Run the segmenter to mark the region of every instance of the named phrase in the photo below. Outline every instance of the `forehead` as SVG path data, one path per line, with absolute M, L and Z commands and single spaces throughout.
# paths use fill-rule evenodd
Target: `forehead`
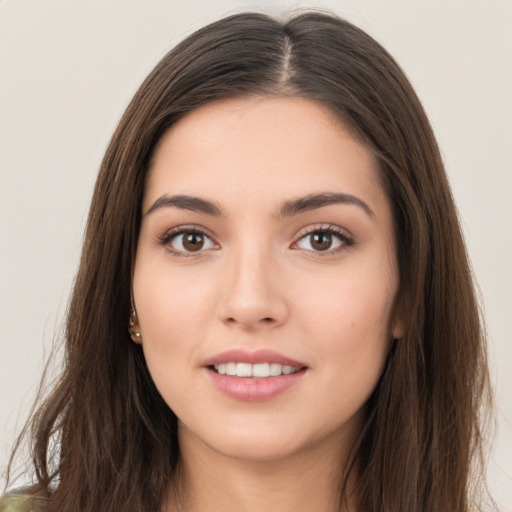
M 283 194 L 294 196 L 323 191 L 332 191 L 364 195 L 369 202 L 382 200 L 383 191 L 380 185 L 378 165 L 375 156 L 354 137 L 351 131 L 329 109 L 315 102 L 299 98 L 265 96 L 261 97 L 216 101 L 192 111 L 170 128 L 164 135 L 155 150 L 149 172 L 143 210 L 162 194 L 191 193 L 221 200 L 257 206 L 282 199 Z

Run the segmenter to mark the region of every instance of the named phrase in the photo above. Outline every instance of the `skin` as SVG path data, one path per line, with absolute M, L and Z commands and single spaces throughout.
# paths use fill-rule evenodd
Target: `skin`
M 402 322 L 394 312 L 399 285 L 390 203 L 379 181 L 376 160 L 325 107 L 308 100 L 273 96 L 215 101 L 188 114 L 165 134 L 154 153 L 142 207 L 143 217 L 134 270 L 133 287 L 136 322 L 148 367 L 160 393 L 179 418 L 179 438 L 183 457 L 179 467 L 187 510 L 269 510 L 278 511 L 339 510 L 339 487 L 348 454 L 361 428 L 363 406 L 379 380 L 392 337 L 401 338 Z M 267 347 L 308 366 L 295 385 L 271 399 L 257 402 L 240 401 L 224 394 L 213 386 L 203 365 L 205 360 L 233 347 L 251 351 Z M 368 205 L 333 203 L 291 215 L 279 214 L 283 202 L 306 196 L 332 192 L 351 195 Z M 153 207 L 159 198 L 177 194 L 195 196 L 216 203 L 224 215 L 217 216 L 174 206 Z M 203 249 L 186 252 L 182 237 L 166 235 L 178 226 L 205 232 Z M 332 227 L 342 234 L 332 236 L 330 249 L 321 251 L 312 242 L 312 232 Z M 169 495 L 169 507 L 176 505 L 173 495 Z

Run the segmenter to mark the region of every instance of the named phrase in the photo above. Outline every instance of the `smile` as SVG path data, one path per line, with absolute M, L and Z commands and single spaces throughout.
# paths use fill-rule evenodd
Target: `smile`
M 282 375 L 290 375 L 300 370 L 301 368 L 288 365 L 284 365 L 277 363 L 270 363 L 266 362 L 262 363 L 254 364 L 239 362 L 229 362 L 218 364 L 213 366 L 214 371 L 222 375 L 250 378 L 263 378 L 276 377 Z
M 254 351 L 242 349 L 234 349 L 223 352 L 212 357 L 203 362 L 202 366 L 206 371 L 205 375 L 214 387 L 223 394 L 233 399 L 252 402 L 270 400 L 296 385 L 304 379 L 309 370 L 308 365 L 272 350 L 262 348 Z

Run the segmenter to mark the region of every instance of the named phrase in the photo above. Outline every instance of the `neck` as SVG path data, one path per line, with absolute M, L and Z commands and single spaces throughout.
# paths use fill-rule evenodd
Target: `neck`
M 210 449 L 196 439 L 189 439 L 194 434 L 181 432 L 180 441 L 182 457 L 176 473 L 178 484 L 169 495 L 164 512 L 223 512 L 227 510 L 242 510 L 246 512 L 261 512 L 261 510 L 271 510 L 275 512 L 319 512 L 352 512 L 356 511 L 354 493 L 349 490 L 353 488 L 353 477 L 348 479 L 346 489 L 342 489 L 348 455 L 339 445 L 339 439 L 326 439 L 322 446 L 303 450 L 278 460 L 251 460 L 228 457 Z

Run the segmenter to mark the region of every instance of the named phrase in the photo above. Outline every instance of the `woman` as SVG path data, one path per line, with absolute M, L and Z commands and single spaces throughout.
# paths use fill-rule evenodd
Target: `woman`
M 121 120 L 105 156 L 94 193 L 80 266 L 68 314 L 65 369 L 57 386 L 33 418 L 33 450 L 37 484 L 28 492 L 38 498 L 15 498 L 30 507 L 62 511 L 153 511 L 239 509 L 354 511 L 467 511 L 477 506 L 472 493 L 481 457 L 480 405 L 489 399 L 485 346 L 469 267 L 453 201 L 435 140 L 420 103 L 397 64 L 372 38 L 345 21 L 311 12 L 282 23 L 260 14 L 234 15 L 197 31 L 164 57 L 141 86 Z

